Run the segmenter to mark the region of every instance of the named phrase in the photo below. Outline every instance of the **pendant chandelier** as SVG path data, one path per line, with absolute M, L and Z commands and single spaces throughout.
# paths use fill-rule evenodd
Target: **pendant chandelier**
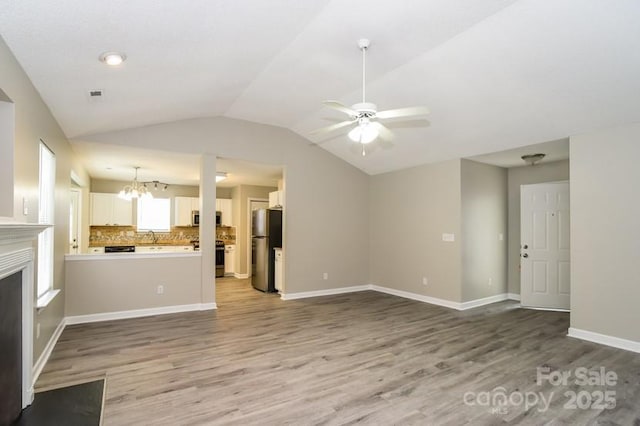
M 148 199 L 153 198 L 153 196 L 149 189 L 147 185 L 152 183 L 154 188 L 157 191 L 159 184 L 164 192 L 167 189 L 169 185 L 165 183 L 155 180 L 156 181 L 142 182 L 138 182 L 138 169 L 141 167 L 134 167 L 135 171 L 135 175 L 134 179 L 130 185 L 124 186 L 122 190 L 119 192 L 118 197 L 129 201 L 133 199 L 144 198 Z

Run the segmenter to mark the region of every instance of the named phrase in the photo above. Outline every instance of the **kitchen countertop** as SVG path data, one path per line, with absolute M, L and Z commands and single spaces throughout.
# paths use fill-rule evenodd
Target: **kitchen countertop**
M 109 260 L 153 258 L 182 257 L 201 257 L 201 251 L 192 251 L 188 252 L 144 253 L 116 253 L 94 254 L 65 254 L 65 260 L 73 261 L 90 260 Z

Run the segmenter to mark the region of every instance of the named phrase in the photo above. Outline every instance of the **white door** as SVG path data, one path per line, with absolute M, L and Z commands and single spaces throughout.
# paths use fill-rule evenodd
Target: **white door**
M 80 201 L 80 192 L 76 189 L 71 189 L 70 194 L 70 204 L 69 237 L 69 254 L 79 254 L 79 235 Z
M 569 182 L 521 185 L 521 306 L 526 307 L 565 310 L 570 309 L 570 272 L 569 211 Z

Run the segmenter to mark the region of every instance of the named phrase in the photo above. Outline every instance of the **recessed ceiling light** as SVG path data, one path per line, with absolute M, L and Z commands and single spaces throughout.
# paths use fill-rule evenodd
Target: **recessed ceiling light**
M 124 62 L 126 58 L 126 55 L 116 52 L 107 52 L 100 55 L 100 60 L 106 64 L 110 66 L 117 66 Z

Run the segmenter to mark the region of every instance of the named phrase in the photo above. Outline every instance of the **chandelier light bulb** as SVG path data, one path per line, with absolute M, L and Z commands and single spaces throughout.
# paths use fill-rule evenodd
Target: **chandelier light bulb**
M 358 142 L 362 144 L 366 144 L 370 143 L 375 140 L 378 136 L 378 130 L 371 126 L 369 121 L 367 119 L 366 121 L 362 120 L 358 125 L 348 133 L 348 137 L 355 142 Z

